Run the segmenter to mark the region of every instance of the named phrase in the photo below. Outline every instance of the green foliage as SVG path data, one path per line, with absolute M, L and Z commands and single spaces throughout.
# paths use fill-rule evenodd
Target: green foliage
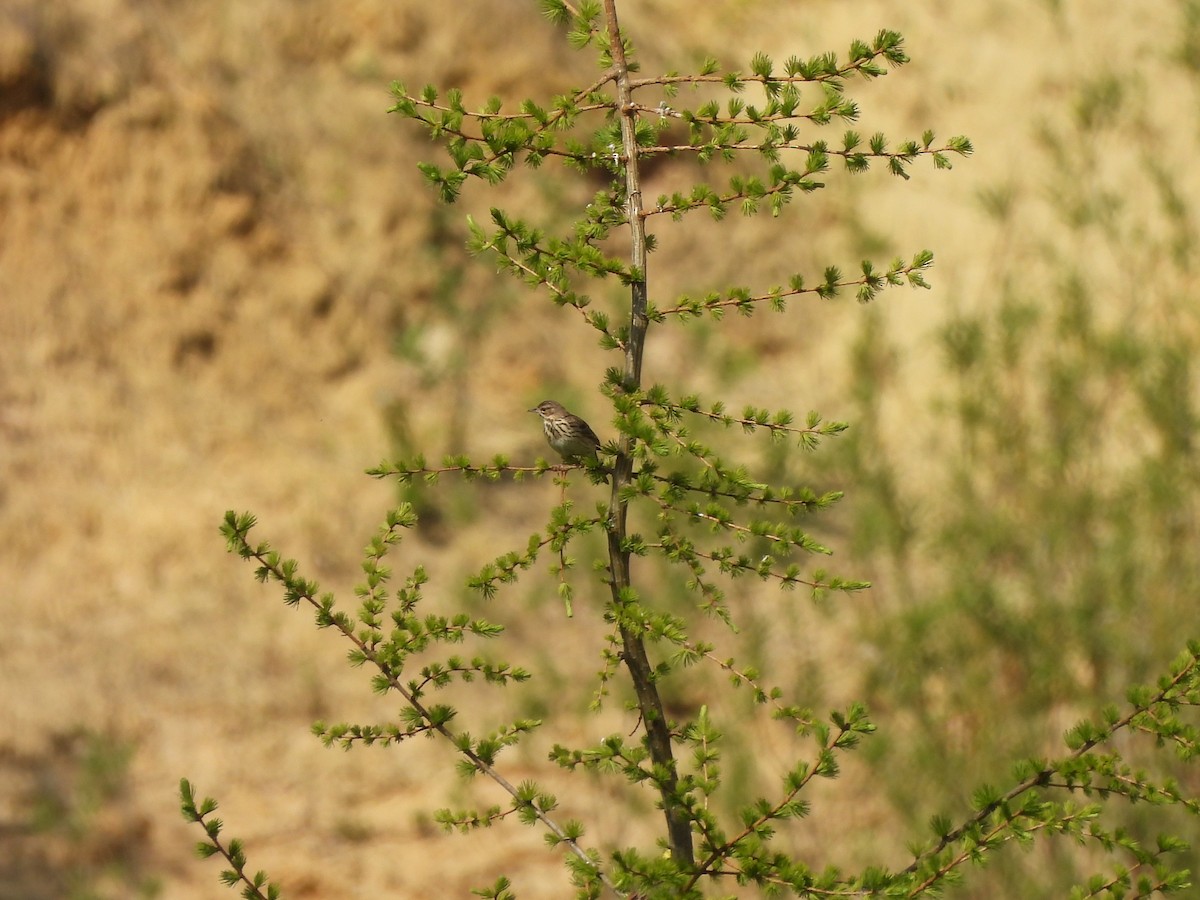
M 492 601 L 547 558 L 568 617 L 580 584 L 606 595 L 579 618 L 602 650 L 591 709 L 600 710 L 618 686 L 633 726 L 579 746 L 555 739 L 547 758 L 562 774 L 590 773 L 632 801 L 648 793 L 662 817 L 660 840 L 598 850 L 583 822 L 561 819 L 558 798 L 533 779 L 514 784 L 504 773 L 514 747 L 538 736 L 545 719 L 519 716 L 478 727 L 455 699 L 517 691 L 533 673 L 487 652 L 504 635 L 501 623 L 433 602 L 420 564 L 396 587 L 386 559 L 418 521 L 412 504 L 394 508 L 366 550 L 353 609 L 301 574 L 301 565 L 251 537 L 254 516 L 228 512 L 222 528 L 229 550 L 255 565 L 256 576 L 347 644 L 349 663 L 370 669 L 375 691 L 401 701 L 397 720 L 374 725 L 315 723 L 313 732 L 328 745 L 402 745 L 419 735 L 440 741 L 464 778 L 481 780 L 502 802 L 435 813 L 442 827 L 466 833 L 512 821 L 537 828 L 564 860 L 577 897 L 702 898 L 733 887 L 803 897 L 937 895 L 966 880 L 1010 844 L 1096 847 L 1104 871 L 1076 881 L 1079 897 L 1182 891 L 1190 882 L 1180 838 L 1164 834 L 1151 846 L 1108 819 L 1114 799 L 1197 812 L 1197 801 L 1174 779 L 1153 775 L 1127 760 L 1123 743 L 1140 738 L 1194 757 L 1197 733 L 1187 716 L 1200 700 L 1200 644 L 1193 644 L 1154 685 L 1130 691 L 1125 705 L 1076 726 L 1058 752 L 1034 753 L 974 789 L 969 810 L 929 819 L 930 838 L 912 844 L 902 869 L 869 866 L 846 872 L 793 850 L 792 840 L 818 801 L 817 780 L 833 780 L 877 726 L 859 701 L 821 717 L 736 654 L 739 632 L 761 587 L 806 591 L 814 600 L 862 591 L 868 582 L 826 571 L 829 549 L 808 523 L 842 500 L 841 492 L 767 481 L 735 454 L 747 441 L 814 452 L 848 425 L 751 405 L 731 413 L 726 405 L 666 384 L 643 384 L 641 365 L 649 329 L 784 309 L 793 297 L 834 298 L 850 288 L 864 304 L 892 285 L 922 287 L 933 257 L 926 249 L 886 265 L 861 260 L 854 278 L 830 264 L 818 275 L 650 305 L 647 284 L 655 244 L 646 224 L 661 215 L 665 228 L 701 210 L 722 221 L 730 210 L 778 215 L 831 178 L 865 173 L 877 162 L 904 179 L 919 161 L 941 169 L 973 149 L 965 137 L 938 142 L 931 131 L 901 142 L 848 130 L 829 141 L 816 136 L 861 117 L 850 92 L 908 62 L 901 36 L 888 30 L 852 43 L 847 53 L 788 58 L 781 71 L 761 52 L 743 73 L 705 62 L 699 74 L 642 77 L 611 3 L 543 1 L 542 10 L 573 46 L 597 53 L 600 75 L 586 87 L 512 105 L 493 97 L 472 111 L 459 91 L 393 85 L 394 113 L 424 128 L 448 158 L 420 169 L 444 203 L 453 203 L 474 180 L 494 189 L 520 170 L 554 163 L 604 182 L 568 227 L 533 222 L 497 208 L 486 225 L 471 219 L 469 249 L 537 290 L 614 357 L 597 390 L 609 403 L 618 436 L 594 463 L 512 465 L 504 456 L 482 463 L 458 453 L 433 466 L 421 454 L 384 461 L 369 474 L 431 489 L 443 478 L 522 483 L 550 477 L 562 492 L 540 531 L 517 539 L 464 580 L 480 601 Z M 1011 388 L 1002 366 L 1020 366 L 1038 310 L 1016 301 L 1003 307 L 999 342 L 968 317 L 946 334 L 947 351 L 967 387 L 957 403 L 965 433 L 994 452 L 1021 423 L 997 416 L 984 400 Z M 753 748 L 725 736 L 747 725 L 710 697 L 678 713 L 671 696 L 699 668 L 744 689 L 752 712 L 786 729 L 788 759 L 772 785 L 765 776 L 739 783 L 725 773 L 753 765 Z M 1082 599 L 1095 585 L 1086 571 L 1028 581 L 1028 606 L 1004 610 L 996 600 L 1010 573 L 998 564 L 953 597 L 967 614 L 989 623 L 1010 616 L 991 652 L 1001 654 L 1029 640 L 1019 617 L 1070 590 Z M 1098 339 L 1082 305 L 1061 308 L 1055 398 L 1087 397 L 1084 361 L 1098 347 L 1118 359 L 1145 361 L 1145 349 Z M 1054 561 L 1058 547 L 1028 547 L 1029 521 L 1007 521 L 999 504 L 947 522 L 946 541 L 963 536 L 993 550 L 992 562 L 1026 552 Z M 1182 457 L 1190 418 L 1177 413 L 1189 375 L 1185 355 L 1148 372 L 1144 408 Z M 251 896 L 276 896 L 264 875 L 247 876 L 239 842 L 222 843 L 212 800 L 197 806 L 187 781 L 181 787 L 184 815 L 207 831 L 200 852 L 228 860 L 222 879 Z M 711 166 L 737 164 L 721 188 L 701 183 L 642 206 L 642 164 L 659 157 Z M 1090 409 L 1057 420 L 1042 453 L 1066 467 L 1078 442 L 1094 438 Z M 581 512 L 568 497 L 573 475 L 610 490 L 608 498 Z M 1121 98 L 1100 84 L 1079 118 L 1093 128 Z M 904 508 L 886 466 L 858 458 L 858 474 L 892 491 L 889 512 Z M 640 559 L 655 559 L 688 600 L 686 604 L 633 569 Z M 1047 496 L 1052 485 L 1029 481 L 1031 459 L 1014 455 L 1006 475 Z M 474 891 L 485 898 L 516 896 L 506 875 Z M 604 552 L 585 573 L 572 555 L 602 539 Z M 957 478 L 969 490 L 980 448 L 969 445 Z M 911 526 L 890 529 L 896 554 L 911 553 Z M 919 636 L 924 621 L 901 612 L 889 619 Z M 1039 513 L 1065 516 L 1065 505 L 1044 501 Z M 963 796 L 964 778 L 938 773 Z M 1114 534 L 1113 550 L 1137 536 Z M 1173 389 L 1175 402 L 1153 401 Z
M 216 800 L 205 798 L 197 805 L 193 788 L 186 779 L 181 779 L 180 786 L 181 812 L 186 821 L 201 825 L 207 837 L 196 845 L 196 854 L 202 858 L 222 856 L 230 867 L 221 872 L 220 880 L 229 887 L 242 886 L 241 895 L 246 900 L 277 900 L 282 896 L 279 886 L 273 882 L 268 882 L 266 873 L 261 871 L 248 875 L 245 870 L 247 860 L 242 843 L 239 839 L 222 840 L 220 836 L 224 823 L 211 815 L 217 808 Z
M 6 802 L 8 809 L 4 826 L 4 852 L 0 860 L 0 894 L 16 897 L 54 896 L 77 900 L 109 900 L 115 898 L 151 898 L 161 895 L 161 883 L 150 872 L 152 851 L 145 837 L 147 823 L 130 790 L 129 770 L 137 747 L 108 733 L 74 727 L 50 736 L 45 745 L 28 754 L 9 747 L 4 766 L 9 786 Z

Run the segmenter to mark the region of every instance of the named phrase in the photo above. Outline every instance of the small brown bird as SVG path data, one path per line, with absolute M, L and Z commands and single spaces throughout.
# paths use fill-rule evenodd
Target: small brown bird
M 585 459 L 596 459 L 601 442 L 589 425 L 581 418 L 569 412 L 560 404 L 551 400 L 545 400 L 529 411 L 537 413 L 542 419 L 544 434 L 551 448 L 559 454 L 565 462 L 579 462 Z

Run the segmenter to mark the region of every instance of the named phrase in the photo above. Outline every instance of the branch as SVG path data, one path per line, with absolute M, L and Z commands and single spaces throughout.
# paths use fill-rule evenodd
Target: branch
M 330 601 L 316 596 L 314 587 L 294 574 L 293 566 L 280 563 L 279 556 L 262 545 L 253 548 L 248 542 L 249 520 L 238 521 L 234 514 L 228 513 L 226 520 L 230 545 L 242 558 L 257 561 L 260 580 L 271 579 L 285 586 L 289 605 L 303 601 L 317 611 L 320 623 L 334 627 L 355 646 L 357 653 L 376 667 L 390 689 L 395 690 L 426 724 L 422 726 L 444 738 L 465 758 L 473 769 L 484 774 L 513 798 L 521 807 L 526 809 L 560 842 L 566 845 L 570 852 L 589 867 L 606 886 L 619 896 L 624 896 L 592 857 L 554 820 L 542 809 L 523 798 L 522 792 L 474 750 L 469 741 L 446 726 L 443 716 L 435 716 L 401 680 L 391 666 L 380 657 L 373 644 L 360 637 L 349 617 L 331 612 Z
M 1002 810 L 1006 810 L 1011 802 L 1036 787 L 1049 785 L 1051 777 L 1072 762 L 1080 760 L 1097 746 L 1109 740 L 1118 732 L 1129 727 L 1140 717 L 1161 704 L 1170 704 L 1180 702 L 1171 696 L 1180 685 L 1195 678 L 1197 669 L 1200 665 L 1200 646 L 1189 647 L 1189 659 L 1172 678 L 1163 680 L 1157 693 L 1142 703 L 1134 703 L 1128 713 L 1103 729 L 1095 730 L 1070 753 L 1054 763 L 1039 767 L 1004 794 L 984 805 L 974 814 L 956 828 L 941 835 L 935 846 L 917 856 L 898 876 L 915 874 L 923 861 L 935 857 L 983 824 L 988 817 Z M 965 853 L 954 859 L 952 864 L 941 866 L 909 893 L 910 898 L 918 896 L 971 856 Z M 1005 822 L 1011 821 L 1011 815 L 1005 814 Z
M 551 464 L 540 457 L 533 466 L 519 466 L 509 465 L 505 457 L 498 455 L 491 464 L 475 464 L 465 457 L 447 457 L 443 466 L 437 467 L 428 466 L 423 456 L 419 455 L 409 462 L 399 460 L 392 462 L 385 461 L 365 472 L 375 478 L 397 477 L 401 484 L 412 482 L 419 476 L 431 481 L 443 474 L 462 473 L 469 481 L 480 477 L 493 482 L 508 473 L 517 481 L 525 475 L 541 476 L 547 473 L 562 475 L 573 469 L 587 469 L 586 465 L 578 463 Z
M 877 272 L 869 262 L 862 262 L 863 276 L 852 279 L 843 279 L 840 271 L 833 267 L 827 268 L 824 282 L 812 287 L 805 286 L 802 276 L 794 275 L 787 288 L 777 287 L 765 293 L 753 294 L 744 289 L 736 289 L 723 296 L 714 294 L 697 301 L 685 296 L 676 306 L 660 309 L 652 307 L 650 314 L 652 321 L 661 322 L 669 315 L 695 319 L 705 313 L 718 316 L 731 307 L 744 314 L 750 314 L 756 304 L 770 303 L 775 311 L 783 311 L 787 298 L 808 294 L 815 295 L 823 299 L 833 299 L 843 288 L 858 287 L 857 298 L 860 302 L 870 301 L 884 286 L 901 284 L 907 281 L 911 286 L 929 287 L 921 273 L 933 264 L 933 254 L 928 250 L 918 252 L 908 264 L 898 259 L 883 273 Z
M 196 850 L 202 858 L 220 854 L 230 867 L 222 871 L 220 880 L 232 887 L 240 883 L 244 885 L 242 896 L 248 900 L 277 900 L 281 896 L 279 886 L 273 882 L 268 883 L 266 873 L 258 870 L 252 878 L 245 873 L 246 858 L 241 841 L 234 837 L 227 846 L 218 838 L 223 827 L 222 820 L 210 816 L 217 808 L 217 802 L 207 797 L 197 807 L 193 787 L 187 779 L 180 780 L 181 811 L 188 821 L 201 825 L 209 840 L 198 844 Z
M 782 150 L 790 150 L 836 156 L 856 163 L 868 159 L 898 160 L 907 162 L 920 156 L 935 156 L 953 152 L 962 154 L 962 150 L 952 142 L 937 148 L 925 148 L 914 151 L 902 148 L 895 151 L 862 152 L 856 149 L 832 149 L 822 144 L 809 144 L 786 141 L 749 144 L 738 141 L 730 143 L 722 142 L 712 142 L 700 144 L 657 145 L 640 148 L 643 154 L 652 155 L 656 154 L 695 153 L 721 151 L 745 151 L 770 152 Z M 776 119 L 812 118 L 806 115 L 781 115 L 742 119 L 737 118 L 720 120 L 720 124 L 758 124 Z

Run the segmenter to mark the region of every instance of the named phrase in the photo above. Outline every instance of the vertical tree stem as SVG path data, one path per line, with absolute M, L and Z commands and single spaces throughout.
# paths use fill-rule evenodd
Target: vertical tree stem
M 647 250 L 640 184 L 638 147 L 636 137 L 636 111 L 632 102 L 629 73 L 617 17 L 615 0 L 604 0 L 609 42 L 615 72 L 626 178 L 627 208 L 631 237 L 631 264 L 635 274 L 631 284 L 631 316 L 623 382 L 626 392 L 639 389 L 647 325 Z M 673 859 L 682 867 L 694 867 L 693 847 L 689 819 L 677 796 L 678 779 L 671 738 L 641 631 L 623 622 L 619 625 L 623 644 L 623 658 L 631 676 L 646 734 L 647 745 L 654 767 L 662 773 L 659 785 Z M 621 488 L 631 481 L 633 463 L 631 438 L 623 437 L 612 479 L 611 507 L 614 512 L 608 532 L 612 596 L 618 611 L 628 602 L 627 591 L 631 584 L 630 554 L 624 545 L 627 532 L 627 502 L 620 497 Z

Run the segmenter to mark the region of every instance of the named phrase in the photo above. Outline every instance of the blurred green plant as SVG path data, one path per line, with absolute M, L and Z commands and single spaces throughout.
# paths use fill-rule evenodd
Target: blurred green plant
M 946 772 L 995 783 L 1005 778 L 1015 758 L 1052 753 L 1051 735 L 1104 699 L 1121 696 L 1131 684 L 1151 681 L 1183 639 L 1196 635 L 1194 610 L 1200 582 L 1200 466 L 1195 455 L 1200 314 L 1189 291 L 1196 255 L 1195 226 L 1176 167 L 1163 155 L 1157 137 L 1168 124 L 1153 122 L 1136 73 L 1103 73 L 1078 85 L 1073 116 L 1043 123 L 1041 146 L 1052 171 L 1041 197 L 1021 197 L 1008 185 L 984 193 L 980 203 L 1001 227 L 998 257 L 1023 260 L 1020 272 L 1000 271 L 991 292 L 968 303 L 940 332 L 939 400 L 931 420 L 907 433 L 904 448 L 886 439 L 880 413 L 903 359 L 878 322 L 865 326 L 859 339 L 854 433 L 825 459 L 856 488 L 847 508 L 859 561 L 890 590 L 862 630 L 879 652 L 866 691 L 872 709 L 885 710 L 898 726 L 868 749 L 897 809 L 916 825 L 935 808 L 957 810 L 964 801 L 960 781 Z M 982 883 L 956 889 L 952 896 L 1065 896 L 1100 853 L 1066 854 L 1044 851 L 998 859 Z M 1195 833 L 1170 788 L 1147 804 L 1114 807 L 1110 819 L 1140 846 L 1152 846 L 1161 832 Z M 1165 754 L 1131 736 L 1120 744 L 1131 763 L 1165 785 L 1195 792 L 1192 741 L 1162 737 L 1178 754 Z M 1069 229 L 1030 230 L 1025 212 L 1044 202 Z M 1196 871 L 1200 854 L 1181 847 L 1175 866 Z M 905 455 L 920 446 L 920 474 Z
M 116 898 L 154 898 L 161 893 L 160 880 L 150 873 L 146 858 L 148 821 L 130 803 L 128 771 L 134 752 L 133 744 L 109 733 L 80 729 L 53 736 L 44 751 L 28 758 L 7 758 L 5 768 L 9 775 L 29 783 L 13 807 L 19 818 L 2 826 L 5 852 L 0 855 L 0 892 L 2 896 L 80 900 L 112 900 Z

